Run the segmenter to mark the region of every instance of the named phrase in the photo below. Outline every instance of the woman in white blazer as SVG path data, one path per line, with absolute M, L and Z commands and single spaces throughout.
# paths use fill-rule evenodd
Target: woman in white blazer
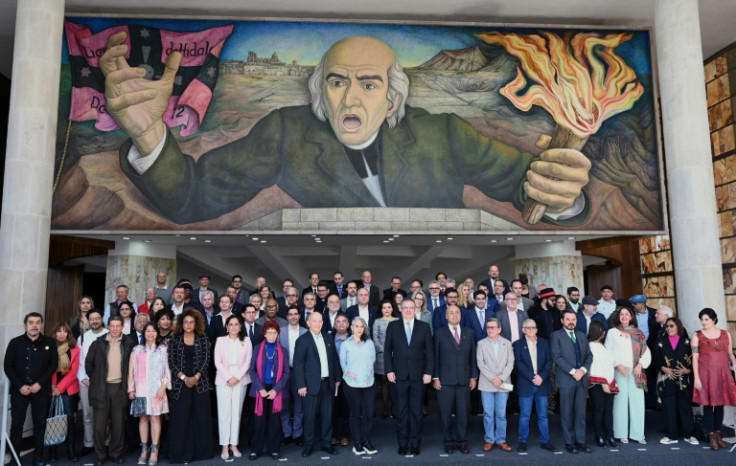
M 230 449 L 234 457 L 239 458 L 242 454 L 238 448 L 239 429 L 244 398 L 246 394 L 246 387 L 251 381 L 249 370 L 252 354 L 252 346 L 249 338 L 246 338 L 241 322 L 237 316 L 231 314 L 226 321 L 227 335 L 218 337 L 215 344 L 214 361 L 216 372 L 215 384 L 216 388 L 219 430 L 219 439 L 222 446 L 221 458 L 226 461 L 230 460 Z
M 487 336 L 477 343 L 477 362 L 480 373 L 478 388 L 481 392 L 484 414 L 485 442 L 483 446 L 483 451 L 489 451 L 495 446 L 505 451 L 512 451 L 506 440 L 506 406 L 509 394 L 510 375 L 514 367 L 514 356 L 511 342 L 501 336 L 501 322 L 496 318 L 490 318 L 485 323 L 485 329 Z

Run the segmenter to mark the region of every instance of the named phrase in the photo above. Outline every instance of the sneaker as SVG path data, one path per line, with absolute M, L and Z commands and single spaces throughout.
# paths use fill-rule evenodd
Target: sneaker
M 352 451 L 355 455 L 360 456 L 361 456 L 367 453 L 366 452 L 362 446 L 358 444 L 355 444 L 352 449 Z
M 663 437 L 659 442 L 662 444 L 668 445 L 672 444 L 676 444 L 680 441 L 676 439 L 671 439 L 668 437 Z
M 698 440 L 695 436 L 692 436 L 688 438 L 683 439 L 687 442 L 692 445 L 699 445 L 699 441 Z
M 368 442 L 365 442 L 362 446 L 364 451 L 369 455 L 373 455 L 377 453 L 378 451 L 372 444 L 369 440 Z

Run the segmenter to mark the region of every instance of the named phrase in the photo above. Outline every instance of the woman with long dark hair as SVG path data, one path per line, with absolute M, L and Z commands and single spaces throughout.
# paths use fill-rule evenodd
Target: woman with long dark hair
M 70 327 L 65 321 L 56 324 L 52 330 L 52 337 L 56 343 L 56 347 L 58 355 L 58 369 L 52 376 L 51 397 L 60 397 L 67 419 L 67 455 L 69 460 L 76 462 L 78 458 L 75 447 L 75 427 L 74 416 L 76 412 L 76 400 L 75 396 L 79 391 L 77 376 L 79 366 L 80 350 Z M 55 458 L 54 451 L 57 447 L 53 446 L 51 458 Z
M 703 328 L 695 333 L 690 341 L 693 355 L 694 390 L 693 401 L 703 406 L 704 420 L 709 436 L 709 443 L 712 450 L 716 450 L 727 447 L 722 438 L 720 428 L 723 422 L 724 412 L 724 406 L 736 406 L 736 385 L 733 372 L 729 367 L 729 362 L 736 368 L 736 357 L 732 351 L 733 343 L 729 333 L 716 327 L 718 320 L 716 312 L 710 308 L 705 308 L 700 311 L 699 316 Z
M 68 324 L 75 339 L 80 339 L 78 338 L 91 328 L 87 318 L 87 315 L 89 311 L 95 308 L 93 299 L 85 294 L 80 300 L 76 311 L 73 316 L 70 317 Z
M 616 448 L 618 444 L 614 437 L 613 424 L 613 410 L 614 396 L 618 391 L 614 375 L 614 358 L 608 349 L 603 345 L 603 341 L 606 336 L 606 328 L 601 322 L 592 321 L 588 331 L 588 340 L 593 359 L 589 376 L 590 389 L 589 394 L 591 399 L 593 411 L 594 430 L 596 442 L 599 447 L 604 447 L 607 441 L 611 447 Z
M 195 308 L 186 308 L 177 319 L 173 337 L 169 344 L 169 367 L 173 377 L 170 395 L 170 408 L 168 442 L 168 454 L 170 463 L 187 463 L 192 461 L 213 458 L 212 422 L 210 396 L 211 385 L 208 375 L 208 370 L 211 357 L 211 347 L 209 339 L 205 335 L 204 315 Z

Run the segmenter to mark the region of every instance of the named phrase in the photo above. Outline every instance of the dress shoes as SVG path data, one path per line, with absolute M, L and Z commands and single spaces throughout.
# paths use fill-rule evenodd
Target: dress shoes
M 541 448 L 550 452 L 555 453 L 559 451 L 552 443 L 541 444 Z
M 496 445 L 496 446 L 506 452 L 512 451 L 512 447 L 505 442 L 501 443 Z
M 290 436 L 286 436 L 288 437 L 284 437 L 281 444 L 284 446 L 291 444 L 293 442 L 293 438 Z
M 520 442 L 517 448 L 517 452 L 522 453 L 526 452 L 527 450 L 527 444 L 522 442 L 521 444 Z
M 614 437 L 608 437 L 607 442 L 612 448 L 617 448 L 620 446 Z
M 568 453 L 573 454 L 577 454 L 578 452 L 578 451 L 575 445 L 567 444 L 565 446 Z
M 579 451 L 586 453 L 592 453 L 592 451 L 587 445 L 580 443 L 576 443 L 575 446 L 578 450 Z
M 411 455 L 416 456 L 418 456 L 420 453 L 420 449 L 418 445 L 417 446 L 413 446 L 411 449 Z
M 483 451 L 487 452 L 492 450 L 494 446 L 494 443 L 485 442 L 482 447 Z
M 602 437 L 597 437 L 596 439 L 596 443 L 598 447 L 604 447 L 606 446 L 606 442 L 604 438 Z
M 450 454 L 454 453 L 455 449 L 456 448 L 452 445 L 448 444 L 444 446 L 444 449 L 445 453 Z
M 398 450 L 398 454 L 402 456 L 406 456 L 408 454 L 409 450 L 407 446 L 399 446 Z
M 304 440 L 302 436 L 301 436 L 294 438 L 294 442 L 296 446 L 303 446 L 304 444 Z
M 459 448 L 460 452 L 463 454 L 469 454 L 470 452 L 469 448 L 467 444 L 462 444 Z
M 327 447 L 322 447 L 321 450 L 322 451 L 327 453 L 331 455 L 338 455 L 339 453 L 337 449 L 336 450 L 333 446 L 329 446 Z
M 309 447 L 307 447 L 303 449 L 302 453 L 302 457 L 307 457 L 311 456 L 313 452 L 313 448 Z

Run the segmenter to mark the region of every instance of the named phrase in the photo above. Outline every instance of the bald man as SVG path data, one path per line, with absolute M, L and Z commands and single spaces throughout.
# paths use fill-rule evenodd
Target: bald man
M 131 139 L 122 146 L 120 156 L 122 170 L 161 213 L 179 224 L 214 218 L 241 207 L 263 189 L 275 185 L 305 208 L 348 206 L 363 207 L 394 206 L 463 208 L 463 184 L 471 185 L 499 201 L 511 201 L 520 209 L 526 195 L 546 204 L 551 217 L 561 219 L 579 216 L 588 208 L 581 190 L 587 183 L 591 164 L 583 154 L 573 149 L 550 149 L 540 155 L 542 160 L 531 164 L 533 156 L 481 134 L 462 118 L 452 114 L 430 115 L 427 111 L 406 106 L 409 80 L 388 44 L 371 37 L 351 37 L 340 40 L 328 50 L 308 81 L 311 105 L 278 108 L 260 120 L 245 137 L 204 154 L 198 161 L 184 155 L 162 119 L 182 56 L 177 51 L 169 55 L 161 80 L 147 81 L 143 69 L 129 68 L 124 57 L 129 47 L 123 43 L 127 35 L 123 32 L 111 36 L 100 65 L 106 77 L 107 110 Z M 325 178 L 339 183 L 314 183 Z M 223 182 L 224 173 L 236 182 Z

